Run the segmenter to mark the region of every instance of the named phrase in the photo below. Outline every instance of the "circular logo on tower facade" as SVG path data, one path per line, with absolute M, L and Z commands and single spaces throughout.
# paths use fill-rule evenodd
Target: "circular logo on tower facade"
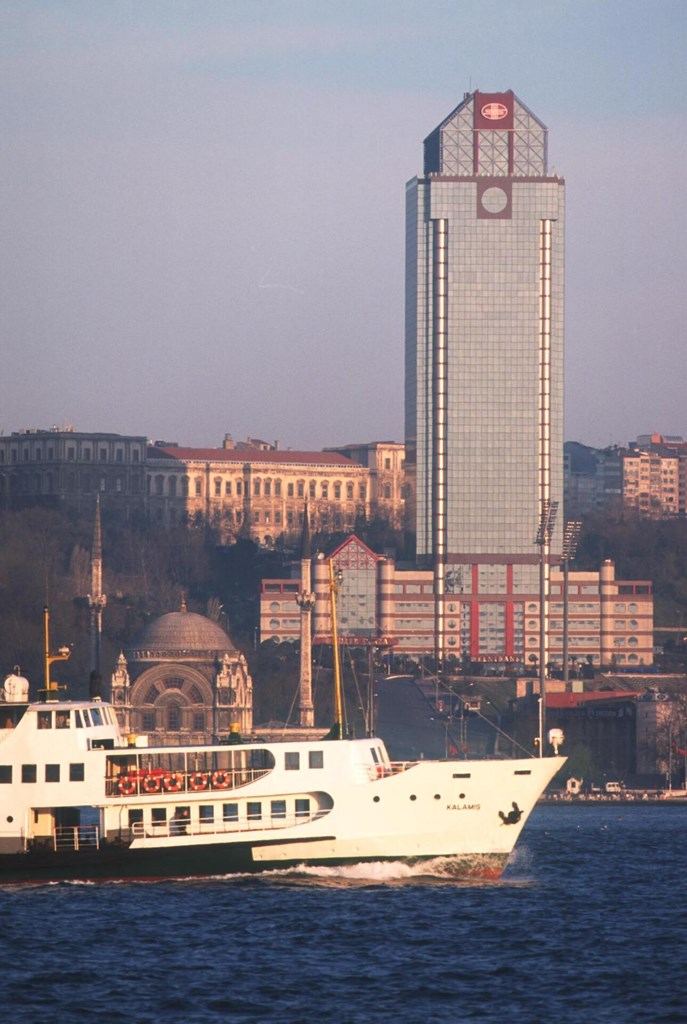
M 508 203 L 508 197 L 505 191 L 498 187 L 494 186 L 486 189 L 482 195 L 482 205 L 485 211 L 492 214 L 497 214 L 504 210 Z
M 484 105 L 481 109 L 481 113 L 484 118 L 490 120 L 500 120 L 504 118 L 508 115 L 508 109 L 504 104 L 497 102 L 491 102 Z

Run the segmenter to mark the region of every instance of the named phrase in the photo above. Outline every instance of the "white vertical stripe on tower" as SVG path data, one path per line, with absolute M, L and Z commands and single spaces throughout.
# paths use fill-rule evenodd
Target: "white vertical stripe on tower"
M 433 298 L 432 377 L 432 543 L 434 568 L 435 632 L 435 652 L 439 668 L 443 660 L 444 652 L 444 604 L 446 557 L 446 457 L 448 369 L 447 356 L 448 311 L 447 307 L 448 269 L 448 222 L 444 219 L 433 220 Z
M 552 302 L 552 242 L 553 220 L 544 218 L 540 223 L 539 248 L 540 271 L 539 276 L 539 384 L 538 437 L 539 456 L 538 465 L 540 527 L 544 524 L 541 552 L 543 578 L 540 597 L 540 673 L 543 680 L 548 660 L 548 614 L 550 571 L 549 560 L 551 533 L 549 522 L 551 506 L 551 382 Z

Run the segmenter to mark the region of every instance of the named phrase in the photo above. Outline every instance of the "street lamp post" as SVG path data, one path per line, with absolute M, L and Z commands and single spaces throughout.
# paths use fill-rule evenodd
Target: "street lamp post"
M 548 614 L 549 576 L 548 572 L 549 548 L 555 526 L 559 502 L 546 500 L 541 503 L 539 524 L 535 542 L 540 551 L 540 567 L 539 590 L 540 607 L 539 680 L 539 756 L 544 757 L 544 740 L 546 724 L 546 714 L 545 699 L 548 644 Z
M 569 564 L 575 557 L 582 524 L 580 520 L 571 520 L 566 523 L 564 532 L 562 557 L 563 579 L 563 678 L 566 693 L 568 689 L 569 677 L 569 598 L 568 590 Z

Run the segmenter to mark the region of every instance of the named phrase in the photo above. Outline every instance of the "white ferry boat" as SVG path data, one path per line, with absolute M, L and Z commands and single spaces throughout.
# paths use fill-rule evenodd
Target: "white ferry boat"
M 120 731 L 113 707 L 106 701 L 28 700 L 28 682 L 17 675 L 8 677 L 0 694 L 0 882 L 182 877 L 282 869 L 303 865 L 339 865 L 361 862 L 449 859 L 454 874 L 498 878 L 536 801 L 566 759 L 558 755 L 511 760 L 455 760 L 392 762 L 380 738 L 235 743 L 200 746 L 150 747 L 145 736 L 125 736 Z

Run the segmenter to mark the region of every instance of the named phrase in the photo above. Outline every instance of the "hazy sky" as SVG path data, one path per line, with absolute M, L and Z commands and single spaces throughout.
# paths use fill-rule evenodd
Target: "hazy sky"
M 567 182 L 566 438 L 604 446 L 654 430 L 687 436 L 685 211 L 687 2 L 680 0 L 102 0 L 0 0 L 1 328 L 0 431 L 71 424 L 77 429 L 135 433 L 196 446 L 220 446 L 225 433 L 280 440 L 284 447 L 312 448 L 357 441 L 403 438 L 404 189 L 422 166 L 422 140 L 470 90 L 513 90 L 549 127 L 550 167 Z

